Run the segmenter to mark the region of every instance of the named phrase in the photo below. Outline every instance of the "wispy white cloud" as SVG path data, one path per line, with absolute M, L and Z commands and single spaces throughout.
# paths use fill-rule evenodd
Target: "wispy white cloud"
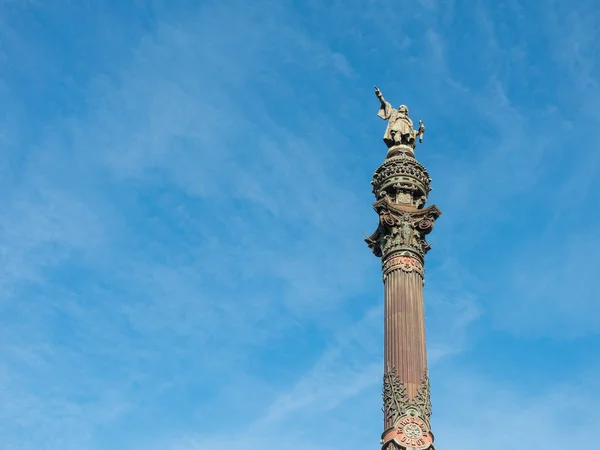
M 428 271 L 425 291 L 426 307 L 426 322 L 428 345 L 428 358 L 431 366 L 449 357 L 458 354 L 468 349 L 473 325 L 485 313 L 477 294 L 481 288 L 482 282 L 465 268 L 461 263 L 454 258 L 450 258 L 433 271 Z
M 379 381 L 381 377 L 381 356 L 379 351 L 382 338 L 380 326 L 382 314 L 382 309 L 378 307 L 368 312 L 359 322 L 350 324 L 335 337 L 332 344 L 319 358 L 309 371 L 305 372 L 291 389 L 275 399 L 268 409 L 264 420 L 274 422 L 287 418 L 301 409 L 310 408 L 311 413 L 315 411 L 325 411 L 330 410 Z
M 306 122 L 299 129 L 284 127 L 276 121 L 280 104 L 267 105 L 248 94 L 248 85 L 274 53 L 284 48 L 306 58 L 289 64 L 349 76 L 353 71 L 344 57 L 307 37 L 264 17 L 235 16 L 240 27 L 212 48 L 196 45 L 218 32 L 218 21 L 232 23 L 227 10 L 213 7 L 183 26 L 163 23 L 157 32 L 143 39 L 130 65 L 94 82 L 87 92 L 88 109 L 85 116 L 59 121 L 42 146 L 29 148 L 29 162 L 21 186 L 14 190 L 2 212 L 5 266 L 3 287 L 15 285 L 15 302 L 5 316 L 18 319 L 20 334 L 12 327 L 5 332 L 4 364 L 11 394 L 4 403 L 11 406 L 6 415 L 24 415 L 21 426 L 38 429 L 36 436 L 21 436 L 11 427 L 9 445 L 57 448 L 92 448 L 98 444 L 92 430 L 127 412 L 126 405 L 142 401 L 134 386 L 155 387 L 144 401 L 151 403 L 184 380 L 188 369 L 202 374 L 202 382 L 242 361 L 244 352 L 296 327 L 296 316 L 318 318 L 317 311 L 329 309 L 349 291 L 360 287 L 363 264 L 345 256 L 355 248 L 345 244 L 345 238 L 331 227 L 342 218 L 356 220 L 354 201 L 339 185 L 329 182 L 327 169 L 334 173 L 333 159 L 308 145 L 326 146 L 325 138 L 302 137 L 314 127 Z M 177 212 L 174 222 L 185 228 L 186 238 L 175 240 L 161 207 Z M 172 188 L 160 201 L 137 198 L 166 180 Z M 279 82 L 276 94 L 289 100 L 291 84 Z M 37 388 L 44 373 L 46 383 L 55 384 L 52 395 Z M 54 333 L 51 323 L 64 328 L 66 343 Z M 269 293 L 256 281 L 269 279 L 274 288 Z M 195 348 L 198 360 L 185 363 L 190 348 Z M 174 247 L 150 241 L 156 237 L 175 243 Z M 62 288 L 59 277 L 72 277 L 71 285 Z M 244 44 L 245 52 L 232 59 L 233 51 Z M 278 45 L 267 39 L 274 32 L 282 41 Z M 300 263 L 310 254 L 317 265 Z M 33 335 L 28 331 L 37 324 L 44 325 Z M 64 273 L 76 267 L 87 274 Z M 337 276 L 335 287 L 327 282 Z M 62 367 L 79 368 L 68 373 Z M 115 415 L 103 414 L 105 407 Z
M 364 429 L 356 429 L 352 438 L 356 449 L 368 444 L 377 435 L 382 417 L 381 413 L 365 414 L 362 404 L 374 411 L 378 410 L 382 372 L 381 343 L 383 339 L 381 325 L 383 311 L 381 307 L 376 307 L 365 314 L 359 321 L 349 324 L 340 331 L 308 370 L 304 371 L 291 387 L 284 387 L 257 418 L 240 427 L 236 436 L 227 431 L 212 435 L 190 435 L 169 440 L 160 444 L 161 448 L 192 449 L 227 448 L 234 446 L 244 449 L 262 445 L 265 449 L 276 448 L 283 439 L 289 439 L 291 448 L 329 448 L 338 439 L 336 434 L 349 426 L 345 415 L 364 424 Z M 447 348 L 433 348 L 433 363 L 448 355 L 460 352 L 461 348 L 449 346 L 463 343 L 464 333 L 476 315 L 472 305 L 464 303 L 457 308 L 449 308 L 443 311 L 446 322 L 445 337 Z M 317 423 L 330 431 L 323 433 L 313 429 L 314 433 L 304 433 L 298 424 Z M 461 301 L 453 302 L 453 307 Z
M 454 376 L 440 382 L 440 392 L 453 393 L 449 396 L 437 395 L 438 409 L 443 408 L 444 420 L 435 420 L 436 436 L 437 440 L 452 448 L 459 446 L 466 449 L 480 448 L 483 441 L 489 449 L 500 449 L 505 447 L 509 441 L 525 447 L 538 446 L 553 449 L 562 448 L 565 444 L 556 430 L 568 429 L 572 435 L 582 435 L 596 427 L 599 419 L 595 406 L 598 398 L 598 393 L 592 380 L 596 375 L 589 372 L 576 377 L 572 383 L 552 386 L 550 390 L 533 392 L 500 384 L 491 380 L 469 374 L 457 372 Z M 462 434 L 456 432 L 461 426 L 465 430 Z

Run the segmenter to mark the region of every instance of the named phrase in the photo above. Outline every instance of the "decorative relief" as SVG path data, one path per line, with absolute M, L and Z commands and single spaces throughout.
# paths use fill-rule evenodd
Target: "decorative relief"
M 384 375 L 383 394 L 383 408 L 385 419 L 395 424 L 405 415 L 414 416 L 419 416 L 428 423 L 431 414 L 430 391 L 430 385 L 428 376 L 426 371 L 424 374 L 417 392 L 417 395 L 413 398 L 409 397 L 405 383 L 398 377 L 396 369 L 392 368 L 387 371 Z
M 406 273 L 415 272 L 419 273 L 423 278 L 424 274 L 424 268 L 422 263 L 417 259 L 414 256 L 397 254 L 387 260 L 386 260 L 383 266 L 383 275 L 384 279 L 390 273 L 395 270 L 401 270 Z
M 405 416 L 400 419 L 396 427 L 388 430 L 383 434 L 382 441 L 385 447 L 386 442 L 394 442 L 395 445 L 399 445 L 401 449 L 420 450 L 426 450 L 432 448 L 433 440 L 433 436 L 427 423 L 419 417 L 413 416 Z
M 383 445 L 382 450 L 417 450 L 416 448 L 412 447 L 405 447 L 398 444 L 393 440 L 387 442 Z M 431 450 L 435 450 L 435 448 L 433 444 L 431 444 L 429 448 Z
M 383 445 L 382 450 L 404 450 L 406 449 L 402 447 L 397 444 L 395 444 L 397 443 L 393 440 L 387 442 Z
M 383 445 L 382 450 L 405 450 L 403 449 L 395 443 L 396 442 L 392 440 L 390 441 L 389 441 Z
M 421 430 L 420 425 L 422 424 L 412 423 L 408 423 L 403 427 L 402 431 L 405 436 L 410 439 L 416 439 L 420 437 L 421 435 Z
M 365 239 L 364 239 L 368 246 L 376 257 L 382 257 L 382 253 L 381 246 L 379 240 L 381 236 L 378 229 L 373 235 L 369 236 L 365 236 Z
M 397 203 L 408 204 L 412 204 L 410 203 L 414 200 L 413 199 L 411 194 L 407 192 L 398 192 L 396 195 L 396 201 Z
M 377 257 L 386 257 L 398 252 L 409 251 L 422 260 L 431 247 L 426 241 L 425 236 L 432 231 L 434 222 L 441 213 L 435 206 L 419 209 L 390 203 L 389 197 L 385 197 L 373 205 L 379 216 L 379 227 L 373 235 L 364 239 Z
M 421 208 L 426 202 L 427 196 L 431 189 L 429 185 L 431 180 L 425 168 L 413 158 L 409 158 L 403 155 L 388 159 L 376 170 L 371 183 L 373 187 L 373 192 L 376 198 L 379 199 L 386 197 L 393 199 L 394 203 L 409 204 L 417 208 Z
M 428 186 L 431 181 L 431 179 L 425 167 L 413 158 L 409 158 L 405 156 L 399 156 L 387 160 L 378 168 L 374 174 L 372 183 L 373 187 L 382 184 L 386 179 L 404 176 L 414 177 L 422 183 Z
M 430 388 L 430 383 L 427 371 L 425 371 L 422 378 L 421 383 L 414 400 L 414 404 L 428 417 L 431 416 L 432 410 L 431 411 Z
M 424 256 L 426 252 L 425 250 L 424 239 L 419 231 L 413 229 L 413 225 L 408 219 L 398 228 L 396 227 L 392 228 L 390 233 L 382 236 L 381 243 L 381 247 L 383 255 L 390 254 L 405 249 L 411 249 L 419 255 Z
M 427 372 L 424 373 L 419 389 L 415 398 L 409 397 L 405 383 L 399 379 L 396 371 L 394 367 L 384 374 L 383 399 L 383 409 L 386 421 L 394 425 L 383 433 L 381 442 L 384 450 L 395 449 L 427 450 L 433 447 L 433 436 L 430 430 L 429 419 L 431 414 L 430 387 Z
M 383 410 L 385 419 L 395 424 L 406 412 L 411 403 L 406 386 L 403 381 L 401 381 L 397 375 L 395 367 L 384 374 L 383 395 Z

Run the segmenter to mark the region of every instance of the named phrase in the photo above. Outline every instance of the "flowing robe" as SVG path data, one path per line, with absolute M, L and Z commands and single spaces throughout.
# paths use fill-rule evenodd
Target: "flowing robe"
M 388 145 L 401 144 L 407 144 L 411 145 L 414 142 L 415 134 L 412 120 L 405 114 L 401 113 L 388 102 L 384 100 L 377 115 L 384 120 L 388 120 L 386 131 L 383 139 Z

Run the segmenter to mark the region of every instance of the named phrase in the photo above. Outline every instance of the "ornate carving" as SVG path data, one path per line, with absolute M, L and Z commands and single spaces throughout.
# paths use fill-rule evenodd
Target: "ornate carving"
M 396 445 L 395 441 L 391 440 L 392 441 L 389 441 L 383 445 L 382 450 L 405 450 L 397 444 Z
M 398 192 L 396 195 L 396 203 L 409 204 L 413 201 L 412 195 L 410 193 L 406 192 Z
M 422 378 L 421 383 L 414 400 L 414 404 L 428 417 L 431 416 L 432 410 L 431 411 L 430 388 L 430 383 L 427 371 L 425 371 Z
M 409 397 L 405 383 L 398 377 L 396 368 L 392 368 L 384 373 L 383 394 L 383 408 L 385 419 L 391 422 L 395 425 L 402 416 L 420 416 L 424 421 L 429 422 L 429 418 L 431 414 L 430 389 L 430 382 L 426 371 L 424 374 L 421 383 L 418 389 L 417 394 L 414 398 Z
M 385 258 L 398 252 L 410 252 L 422 260 L 430 248 L 424 237 L 432 231 L 435 219 L 441 214 L 435 206 L 419 209 L 393 203 L 386 197 L 374 203 L 374 208 L 379 214 L 379 226 L 375 232 L 365 240 L 376 256 Z
M 419 163 L 416 159 L 407 157 L 404 155 L 399 156 L 388 159 L 375 171 L 373 178 L 372 185 L 376 186 L 381 184 L 387 179 L 396 177 L 405 176 L 417 179 L 419 181 L 423 184 L 428 186 L 431 182 L 431 179 L 425 167 Z
M 429 185 L 431 180 L 425 168 L 412 157 L 408 157 L 404 154 L 400 154 L 402 155 L 389 158 L 378 168 L 374 174 L 372 182 L 374 196 L 378 199 L 389 197 L 396 203 L 408 204 L 417 208 L 421 208 L 427 200 L 427 196 L 431 189 Z
M 395 423 L 405 414 L 410 404 L 410 399 L 407 392 L 407 389 L 403 381 L 401 381 L 397 375 L 396 369 L 393 368 L 384 374 L 383 395 L 383 410 L 385 419 Z
M 405 447 L 401 446 L 398 444 L 393 440 L 387 442 L 382 446 L 382 450 L 407 450 L 407 448 L 410 450 L 414 450 L 414 447 Z M 429 449 L 431 450 L 435 450 L 435 446 L 432 444 L 430 444 Z
M 383 410 L 386 421 L 394 425 L 383 433 L 381 442 L 383 450 L 397 449 L 402 450 L 422 450 L 433 449 L 433 435 L 430 430 L 429 418 L 431 414 L 430 391 L 429 379 L 426 371 L 424 374 L 416 396 L 412 399 L 408 394 L 405 383 L 399 379 L 396 371 L 394 367 L 384 374 L 383 399 Z
M 381 244 L 380 246 L 379 240 L 380 236 L 377 230 L 372 236 L 365 236 L 365 241 L 376 257 L 382 257 Z
M 414 423 L 409 423 L 404 427 L 403 431 L 406 436 L 411 439 L 416 439 L 420 437 L 421 435 L 421 431 L 418 425 Z
M 383 445 L 382 450 L 404 450 L 392 440 L 388 442 Z
M 400 419 L 395 427 L 387 430 L 383 434 L 381 443 L 384 444 L 384 449 L 386 443 L 393 442 L 402 449 L 419 450 L 427 450 L 431 448 L 433 443 L 433 435 L 430 430 L 429 424 L 417 416 L 405 416 Z
M 419 273 L 423 278 L 424 274 L 424 268 L 422 263 L 416 258 L 410 254 L 395 254 L 384 262 L 383 267 L 383 273 L 384 281 L 388 274 L 395 270 L 401 270 L 406 273 L 415 272 Z

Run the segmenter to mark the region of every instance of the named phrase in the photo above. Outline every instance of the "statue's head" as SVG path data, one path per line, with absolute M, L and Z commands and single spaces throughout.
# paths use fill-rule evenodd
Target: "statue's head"
M 409 113 L 408 109 L 406 105 L 400 105 L 398 109 L 398 110 L 401 114 L 408 115 Z

